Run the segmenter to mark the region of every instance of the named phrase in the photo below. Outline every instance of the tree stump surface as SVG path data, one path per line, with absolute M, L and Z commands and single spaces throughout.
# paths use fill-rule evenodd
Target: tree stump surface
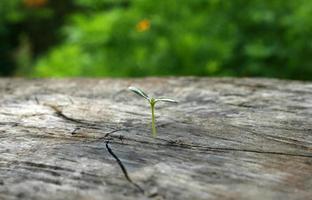
M 243 199 L 312 199 L 312 83 L 271 79 L 199 78 L 180 78 L 110 79 L 0 79 L 0 199 L 102 200 L 119 199 L 218 199 L 222 200 Z M 164 96 L 179 100 L 179 104 L 161 103 L 156 104 L 157 138 L 151 136 L 151 115 L 148 101 L 127 90 L 128 86 L 136 86 L 157 97 Z M 120 160 L 127 171 L 132 183 L 127 180 L 119 164 L 106 147 L 107 140 L 111 150 Z

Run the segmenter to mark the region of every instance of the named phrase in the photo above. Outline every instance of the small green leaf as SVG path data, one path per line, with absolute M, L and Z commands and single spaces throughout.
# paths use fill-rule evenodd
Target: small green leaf
M 145 92 L 138 88 L 130 86 L 128 89 L 137 94 L 143 97 L 148 100 L 150 100 L 150 98 Z
M 132 87 L 127 88 L 138 95 L 143 97 L 148 100 L 149 103 L 151 108 L 152 118 L 152 136 L 155 137 L 157 136 L 156 124 L 155 113 L 155 106 L 156 102 L 160 101 L 174 103 L 178 103 L 178 101 L 172 99 L 166 98 L 160 98 L 156 99 L 152 97 L 149 97 L 145 92 L 138 88 L 134 87 L 130 86 Z
M 172 99 L 164 98 L 158 98 L 160 99 L 155 99 L 155 102 L 161 101 L 165 102 L 178 103 L 178 101 Z

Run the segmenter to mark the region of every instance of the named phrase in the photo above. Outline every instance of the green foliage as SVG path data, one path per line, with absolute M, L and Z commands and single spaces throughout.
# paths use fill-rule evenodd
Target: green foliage
M 48 44 L 49 36 L 55 31 L 47 28 L 51 28 L 49 21 L 55 16 L 52 8 L 48 6 L 48 0 L 4 0 L 0 2 L 0 75 L 11 75 L 14 73 L 18 75 L 26 75 L 33 64 L 32 61 L 32 54 L 42 50 L 45 45 L 44 43 Z M 54 25 L 57 20 L 53 19 Z M 36 44 L 40 42 L 40 46 Z M 55 0 L 54 3 L 58 0 Z M 48 34 L 44 33 L 48 32 Z
M 53 71 L 57 71 L 57 75 L 63 76 L 73 75 L 104 76 L 134 76 L 157 75 L 219 75 L 242 76 L 261 76 L 287 78 L 312 79 L 312 71 L 310 55 L 312 51 L 312 46 L 309 40 L 312 30 L 312 5 L 311 1 L 305 0 L 294 1 L 288 0 L 278 0 L 270 1 L 256 0 L 252 1 L 240 0 L 233 1 L 205 0 L 192 1 L 184 0 L 178 0 L 155 1 L 143 0 L 139 1 L 132 1 L 130 5 L 124 8 L 113 8 L 108 11 L 97 11 L 88 15 L 80 13 L 73 15 L 67 26 L 63 29 L 66 36 L 64 43 L 54 48 L 49 55 L 45 56 L 37 63 L 35 75 L 42 76 L 56 75 Z M 145 19 L 150 25 L 143 31 L 138 30 L 138 24 Z M 68 49 L 79 49 L 68 54 Z M 76 73 L 68 72 L 68 67 L 73 69 Z
M 8 57 L 9 51 L 12 50 L 13 46 L 9 40 L 11 32 L 8 26 L 8 22 L 17 21 L 22 17 L 22 14 L 16 9 L 17 7 L 18 0 L 14 0 L 10 1 L 0 1 L 0 68 L 1 66 L 0 75 L 7 74 L 9 74 L 12 66 L 12 62 Z
M 162 0 L 158 1 L 142 0 L 76 0 L 71 2 L 75 9 L 67 15 L 65 24 L 59 32 L 59 38 L 63 38 L 62 42 L 58 43 L 47 52 L 42 52 L 35 64 L 32 76 L 127 76 L 170 75 L 257 76 L 312 80 L 312 62 L 310 56 L 312 52 L 311 38 L 312 34 L 312 1 L 308 0 L 237 0 L 233 1 L 217 0 Z M 49 9 L 44 8 L 26 12 L 17 5 L 18 0 L 0 2 L 0 11 L 6 13 L 0 16 L 0 22 L 6 20 L 17 21 L 34 16 L 47 17 L 56 20 L 58 15 L 49 15 Z M 65 1 L 56 0 L 51 2 L 60 4 Z M 4 26 L 0 26 L 0 36 Z

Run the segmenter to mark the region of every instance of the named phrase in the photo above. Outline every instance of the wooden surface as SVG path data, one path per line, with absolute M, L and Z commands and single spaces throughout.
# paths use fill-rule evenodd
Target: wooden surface
M 312 83 L 266 79 L 175 78 L 151 78 L 149 79 L 94 79 L 46 80 L 0 79 L 0 199 L 67 199 L 71 200 L 134 199 L 223 199 L 312 199 Z M 151 138 L 150 117 L 150 110 L 146 101 L 127 90 L 130 85 L 139 87 L 153 95 L 171 97 L 181 102 L 177 105 L 159 103 L 156 107 L 158 135 L 157 139 Z M 110 140 L 110 147 L 123 164 L 133 182 L 145 191 L 142 192 L 126 179 L 120 167 L 104 144 Z

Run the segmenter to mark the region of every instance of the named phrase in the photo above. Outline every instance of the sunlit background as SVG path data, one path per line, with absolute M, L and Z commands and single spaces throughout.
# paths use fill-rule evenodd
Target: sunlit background
M 153 76 L 182 76 L 186 75 L 205 76 L 266 77 L 273 77 L 287 79 L 312 80 L 312 0 L 307 0 L 0 0 L 0 75 L 18 77 L 79 77 L 83 76 L 94 77 L 130 77 Z

